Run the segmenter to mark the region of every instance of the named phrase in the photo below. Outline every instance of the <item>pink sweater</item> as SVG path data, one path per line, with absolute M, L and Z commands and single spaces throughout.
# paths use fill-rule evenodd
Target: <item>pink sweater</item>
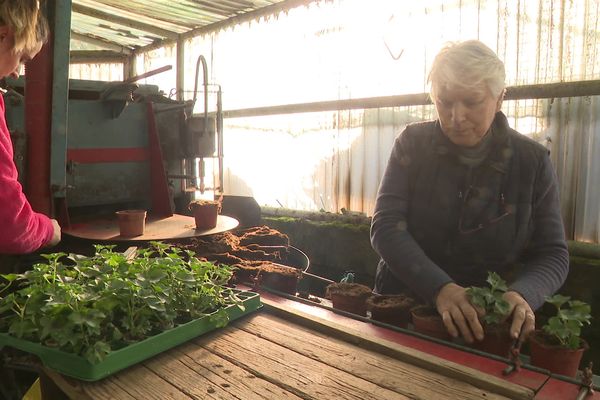
M 50 241 L 53 234 L 53 227 L 49 218 L 43 214 L 33 211 L 23 192 L 22 187 L 17 179 L 18 173 L 13 158 L 13 149 L 9 131 L 6 123 L 4 98 L 0 94 L 0 254 L 23 254 L 35 251 Z

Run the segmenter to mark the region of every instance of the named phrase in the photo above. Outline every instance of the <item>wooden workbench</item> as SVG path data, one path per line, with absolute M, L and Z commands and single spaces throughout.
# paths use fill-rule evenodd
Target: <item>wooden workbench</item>
M 406 347 L 339 326 L 332 322 L 266 301 L 264 309 L 231 324 L 227 327 L 191 341 L 103 380 L 92 383 L 77 381 L 47 370 L 48 377 L 72 399 L 244 399 L 459 399 L 529 399 L 534 397 L 533 390 L 497 378 L 470 368 Z

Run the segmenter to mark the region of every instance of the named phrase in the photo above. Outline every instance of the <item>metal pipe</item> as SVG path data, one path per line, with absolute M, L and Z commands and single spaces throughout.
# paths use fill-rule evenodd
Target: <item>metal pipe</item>
M 350 99 L 306 103 L 302 103 L 232 110 L 227 110 L 223 112 L 225 118 L 235 118 L 300 113 L 334 111 L 357 109 L 367 109 L 393 107 L 399 107 L 419 105 L 430 105 L 431 101 L 427 93 L 412 94 Z M 600 80 L 588 80 L 586 81 L 553 83 L 545 84 L 538 84 L 507 87 L 505 100 L 532 99 L 555 98 L 590 96 L 600 95 Z
M 217 148 L 219 183 L 220 192 L 223 193 L 224 191 L 224 166 L 223 159 L 224 155 L 223 148 L 223 121 L 222 98 L 222 93 L 221 86 L 218 84 L 217 99 L 216 129 L 217 133 Z
M 124 84 L 132 83 L 142 79 L 144 79 L 161 73 L 172 69 L 172 65 L 167 65 L 162 67 L 131 77 L 127 79 L 122 82 Z
M 301 274 L 310 278 L 316 279 L 330 284 L 336 283 L 335 281 L 319 276 L 314 274 L 303 271 L 300 271 L 303 273 Z

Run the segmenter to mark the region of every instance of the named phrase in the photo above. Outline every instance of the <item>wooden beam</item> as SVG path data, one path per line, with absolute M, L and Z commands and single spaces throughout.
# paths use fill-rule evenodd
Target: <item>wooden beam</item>
M 346 110 L 412 106 L 432 104 L 427 93 L 415 94 L 352 99 L 292 104 L 232 110 L 226 110 L 223 114 L 225 118 L 232 118 L 314 112 L 320 112 Z M 533 99 L 591 96 L 600 95 L 600 80 L 587 80 L 589 81 L 568 82 L 515 86 L 507 87 L 506 100 Z
M 526 388 L 479 371 L 399 344 L 367 335 L 361 332 L 322 318 L 317 317 L 280 303 L 261 297 L 261 301 L 266 312 L 292 322 L 358 346 L 367 350 L 377 352 L 424 369 L 464 382 L 484 390 L 492 392 L 513 399 L 533 399 L 534 395 L 533 390 Z
M 505 99 L 509 100 L 526 99 L 558 98 L 569 97 L 595 96 L 600 94 L 600 80 L 585 80 L 587 81 L 565 82 L 516 86 L 508 87 Z
M 339 100 L 308 103 L 301 103 L 266 107 L 262 107 L 223 111 L 224 118 L 232 118 L 271 115 L 313 112 L 336 111 L 340 110 L 361 109 L 396 107 L 402 106 L 431 104 L 428 94 L 424 93 L 422 94 L 413 94 L 393 96 Z
M 106 12 L 90 7 L 79 4 L 72 4 L 72 11 L 81 14 L 107 21 L 126 26 L 134 29 L 143 31 L 169 39 L 177 39 L 178 33 L 164 29 L 154 25 L 149 24 Z
M 122 46 L 116 43 L 107 41 L 94 37 L 71 31 L 71 39 L 77 40 L 98 46 L 108 50 L 111 50 L 115 52 L 122 53 L 128 55 L 132 53 L 132 51 L 129 47 Z
M 70 51 L 70 64 L 84 64 L 107 63 L 125 63 L 128 57 L 125 53 L 114 52 L 109 50 L 79 50 L 75 51 Z

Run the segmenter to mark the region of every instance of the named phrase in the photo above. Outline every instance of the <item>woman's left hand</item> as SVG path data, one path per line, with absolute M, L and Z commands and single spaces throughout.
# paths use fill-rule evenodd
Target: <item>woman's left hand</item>
M 513 339 L 518 339 L 518 345 L 520 346 L 527 338 L 530 333 L 535 330 L 535 314 L 527 302 L 518 292 L 512 291 L 508 291 L 502 297 L 509 303 L 511 311 L 512 319 L 510 334 Z

